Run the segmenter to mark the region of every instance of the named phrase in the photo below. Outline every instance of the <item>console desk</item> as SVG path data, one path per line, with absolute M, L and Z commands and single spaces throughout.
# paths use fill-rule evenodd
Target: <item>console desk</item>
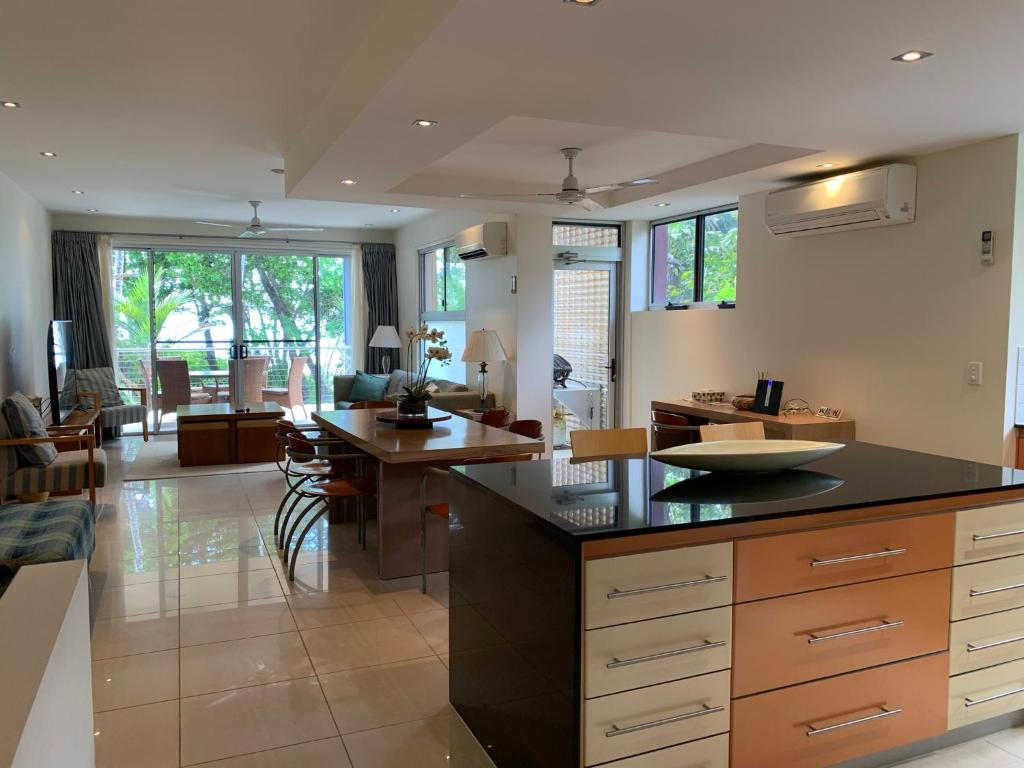
M 801 470 L 759 476 L 711 475 L 673 468 L 648 458 L 626 458 L 565 466 L 549 461 L 460 467 L 452 474 L 450 494 L 450 700 L 499 768 L 648 768 L 697 765 L 711 768 L 821 768 L 851 761 L 878 766 L 1005 727 L 1008 714 L 1024 708 L 1024 472 L 851 441 L 844 449 Z
M 767 437 L 774 438 L 831 441 L 853 440 L 856 436 L 855 422 L 849 418 L 829 419 L 812 414 L 770 415 L 740 410 L 728 403 L 703 403 L 686 399 L 671 400 L 656 400 L 651 402 L 651 409 L 692 417 L 705 422 L 728 423 L 759 421 L 763 423 Z

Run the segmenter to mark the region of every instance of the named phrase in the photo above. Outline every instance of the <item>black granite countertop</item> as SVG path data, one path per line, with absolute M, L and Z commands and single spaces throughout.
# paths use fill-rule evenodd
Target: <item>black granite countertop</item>
M 509 500 L 564 533 L 580 539 L 601 538 L 780 517 L 802 515 L 1011 489 L 1024 489 L 1024 471 L 853 441 L 842 450 L 798 469 L 759 475 L 707 473 L 673 467 L 649 458 L 624 458 L 576 464 L 567 459 L 476 465 L 457 468 L 458 476 Z

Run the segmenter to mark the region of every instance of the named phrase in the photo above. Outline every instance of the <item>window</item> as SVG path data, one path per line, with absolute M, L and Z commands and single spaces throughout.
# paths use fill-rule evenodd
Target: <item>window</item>
M 466 264 L 457 256 L 453 242 L 420 251 L 421 263 L 421 322 L 443 331 L 453 356 L 452 362 L 442 370 L 435 362 L 431 370 L 432 375 L 461 383 L 466 382 L 466 366 L 460 362 L 466 343 L 465 313 L 466 305 Z
M 719 304 L 735 302 L 738 229 L 738 209 L 731 208 L 658 223 L 652 226 L 652 255 L 651 306 L 675 307 L 701 303 Z
M 553 245 L 570 247 L 575 246 L 620 247 L 620 229 L 619 225 L 557 222 L 553 226 L 552 239 Z

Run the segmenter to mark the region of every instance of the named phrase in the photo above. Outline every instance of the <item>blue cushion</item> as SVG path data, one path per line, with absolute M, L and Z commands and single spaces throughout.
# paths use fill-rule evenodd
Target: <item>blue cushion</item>
M 22 566 L 41 563 L 90 558 L 95 546 L 93 506 L 89 501 L 71 500 L 23 504 L 17 503 L 0 505 L 0 570 L 12 573 Z
M 49 436 L 39 413 L 25 395 L 17 392 L 4 400 L 0 407 L 7 422 L 12 438 L 39 437 Z M 57 452 L 54 443 L 40 443 L 36 444 L 16 446 L 20 462 L 25 466 L 44 467 L 56 460 Z
M 349 400 L 353 402 L 361 402 L 371 400 L 383 400 L 390 380 L 357 370 L 349 396 Z

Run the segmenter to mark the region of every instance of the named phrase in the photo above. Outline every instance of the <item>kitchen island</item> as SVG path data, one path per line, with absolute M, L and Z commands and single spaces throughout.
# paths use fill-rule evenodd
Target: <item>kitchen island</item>
M 605 765 L 610 768 L 826 766 L 929 749 L 998 727 L 1024 705 L 1024 473 L 1019 471 L 851 441 L 842 451 L 798 470 L 768 475 L 711 475 L 679 469 L 642 457 L 573 464 L 564 460 L 469 466 L 453 472 L 450 491 L 450 700 L 499 768 L 558 768 Z

